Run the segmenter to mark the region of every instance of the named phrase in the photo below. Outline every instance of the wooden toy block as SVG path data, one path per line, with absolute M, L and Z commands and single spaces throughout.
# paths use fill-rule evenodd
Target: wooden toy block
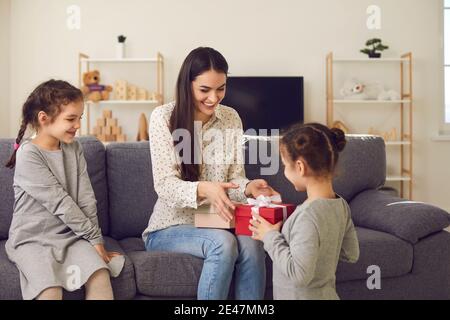
M 114 127 L 118 125 L 118 121 L 117 118 L 108 118 L 106 122 L 106 126 L 110 126 Z
M 392 128 L 391 131 L 385 132 L 380 132 L 376 130 L 372 127 L 370 127 L 369 132 L 370 135 L 375 135 L 380 136 L 386 141 L 393 141 L 397 140 L 397 130 L 396 128 Z
M 116 100 L 127 100 L 127 88 L 128 84 L 127 81 L 123 80 L 119 80 L 115 82 L 114 89 L 114 95 Z
M 105 118 L 99 118 L 101 119 L 97 119 L 97 126 L 100 127 L 104 127 L 106 125 L 106 121 Z
M 127 90 L 127 100 L 137 100 L 137 87 L 133 85 L 128 85 Z
M 151 93 L 151 100 L 157 101 L 161 101 L 161 96 L 162 98 L 161 94 L 157 93 L 158 92 L 155 92 Z
M 112 118 L 112 111 L 110 110 L 105 109 L 104 111 L 103 109 L 103 118 L 108 119 L 108 118 Z M 105 124 L 106 126 L 106 121 Z
M 113 129 L 112 134 L 118 135 L 121 135 L 122 133 L 122 128 L 120 127 L 113 127 L 112 129 L 112 131 Z
M 396 128 L 393 128 L 391 131 L 386 133 L 386 140 L 389 141 L 393 141 L 397 140 L 397 132 Z
M 101 134 L 101 128 L 103 127 L 99 126 L 95 126 L 93 129 L 93 134 L 96 136 L 100 134 Z
M 126 135 L 122 131 L 122 127 L 118 126 L 118 119 L 112 117 L 112 110 L 103 110 L 103 117 L 98 119 L 97 120 L 97 126 L 94 127 L 93 132 L 97 139 L 103 142 L 113 142 L 117 141 L 124 142 L 126 141 Z
M 115 135 L 118 133 L 115 133 L 116 129 L 116 126 L 110 126 L 111 130 L 111 134 L 115 134 Z
M 148 98 L 148 91 L 146 89 L 142 88 L 139 87 L 137 90 L 137 100 L 147 100 Z
M 107 134 L 109 135 L 104 135 L 106 136 L 106 140 L 104 140 L 108 142 L 112 142 L 116 141 L 116 136 L 111 134 Z
M 120 142 L 126 142 L 126 135 L 124 134 L 120 134 L 118 135 L 117 136 L 117 140 L 115 141 Z
M 110 126 L 106 126 L 102 128 L 102 134 L 109 135 L 113 134 L 112 133 L 112 127 Z

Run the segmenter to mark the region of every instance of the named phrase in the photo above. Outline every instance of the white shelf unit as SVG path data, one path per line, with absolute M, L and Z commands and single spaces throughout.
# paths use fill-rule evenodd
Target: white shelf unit
M 336 99 L 332 101 L 336 104 L 399 104 L 403 103 L 404 104 L 411 103 L 411 100 L 408 99 L 404 100 L 381 100 L 383 101 L 375 100 L 348 100 Z
M 411 141 L 385 141 L 385 145 L 388 146 L 396 146 L 407 145 L 411 145 Z
M 153 62 L 158 62 L 158 58 L 134 58 L 114 59 L 101 59 L 85 58 L 81 58 L 82 63 L 83 62 L 98 63 L 131 63 L 136 62 L 134 63 Z
M 400 195 L 412 200 L 413 193 L 413 112 L 412 67 L 412 53 L 407 53 L 398 58 L 381 58 L 377 59 L 361 58 L 334 58 L 332 51 L 326 58 L 326 81 L 327 103 L 327 126 L 332 127 L 334 123 L 334 105 L 342 105 L 351 108 L 351 105 L 371 105 L 375 108 L 379 105 L 391 105 L 399 108 L 399 116 L 400 140 L 396 141 L 385 141 L 386 147 L 396 147 L 400 148 L 400 174 L 387 175 L 386 181 L 400 183 Z M 389 63 L 400 64 L 400 80 L 401 96 L 400 100 L 389 101 L 369 100 L 354 100 L 336 99 L 334 93 L 334 85 L 333 80 L 335 63 L 343 63 L 378 64 Z
M 393 63 L 402 62 L 408 62 L 408 58 L 373 58 L 375 59 L 369 58 L 342 58 L 344 59 L 339 58 L 335 58 L 334 57 L 333 62 L 342 63 L 384 63 L 395 62 Z
M 412 180 L 412 178 L 408 176 L 387 176 L 386 179 L 386 181 L 392 182 L 396 182 L 401 181 L 408 182 Z
M 91 134 L 90 125 L 91 127 L 90 110 L 90 106 L 113 105 L 148 105 L 152 106 L 161 105 L 164 103 L 164 59 L 161 53 L 157 52 L 156 58 L 125 58 L 121 59 L 101 58 L 91 58 L 87 55 L 83 53 L 79 53 L 78 63 L 79 85 L 80 89 L 82 85 L 82 78 L 83 72 L 90 71 L 92 64 L 100 64 L 133 63 L 156 64 L 156 91 L 158 96 L 158 100 L 106 100 L 97 102 L 87 101 L 86 104 L 86 119 L 87 135 Z M 82 135 L 82 131 L 80 127 L 80 135 Z

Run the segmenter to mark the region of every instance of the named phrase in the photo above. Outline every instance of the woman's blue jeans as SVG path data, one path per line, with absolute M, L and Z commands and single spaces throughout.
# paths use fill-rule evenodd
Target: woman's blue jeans
M 262 243 L 247 236 L 237 236 L 226 230 L 217 229 L 197 228 L 191 225 L 178 225 L 150 233 L 147 238 L 146 251 L 166 251 L 189 254 L 204 259 L 203 267 L 198 286 L 197 296 L 198 300 L 223 300 L 227 299 L 233 272 L 235 272 L 235 298 L 239 300 L 260 300 L 264 299 L 266 273 L 265 266 L 265 254 Z

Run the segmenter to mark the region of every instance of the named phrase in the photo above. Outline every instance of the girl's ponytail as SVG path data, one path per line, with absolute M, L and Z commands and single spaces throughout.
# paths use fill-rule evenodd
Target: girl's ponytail
M 15 167 L 16 159 L 16 155 L 18 147 L 20 144 L 26 131 L 28 125 L 25 119 L 23 119 L 22 122 L 21 126 L 19 130 L 18 135 L 15 141 L 13 154 L 11 156 L 9 160 L 6 164 L 6 167 L 12 169 Z
M 342 152 L 344 149 L 346 145 L 346 139 L 345 134 L 341 129 L 335 128 L 331 128 L 332 138 L 334 144 L 337 152 Z

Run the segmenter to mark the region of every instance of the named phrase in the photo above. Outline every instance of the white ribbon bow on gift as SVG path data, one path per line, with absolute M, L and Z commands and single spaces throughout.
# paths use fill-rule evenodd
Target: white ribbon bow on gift
M 261 195 L 256 198 L 257 199 L 251 198 L 247 198 L 247 203 L 251 205 L 252 205 L 251 210 L 253 218 L 255 220 L 255 216 L 259 216 L 259 208 L 263 207 L 272 208 L 282 208 L 283 210 L 283 223 L 287 218 L 287 207 L 282 205 L 279 205 L 272 202 L 282 202 L 281 197 L 280 195 L 267 196 Z

